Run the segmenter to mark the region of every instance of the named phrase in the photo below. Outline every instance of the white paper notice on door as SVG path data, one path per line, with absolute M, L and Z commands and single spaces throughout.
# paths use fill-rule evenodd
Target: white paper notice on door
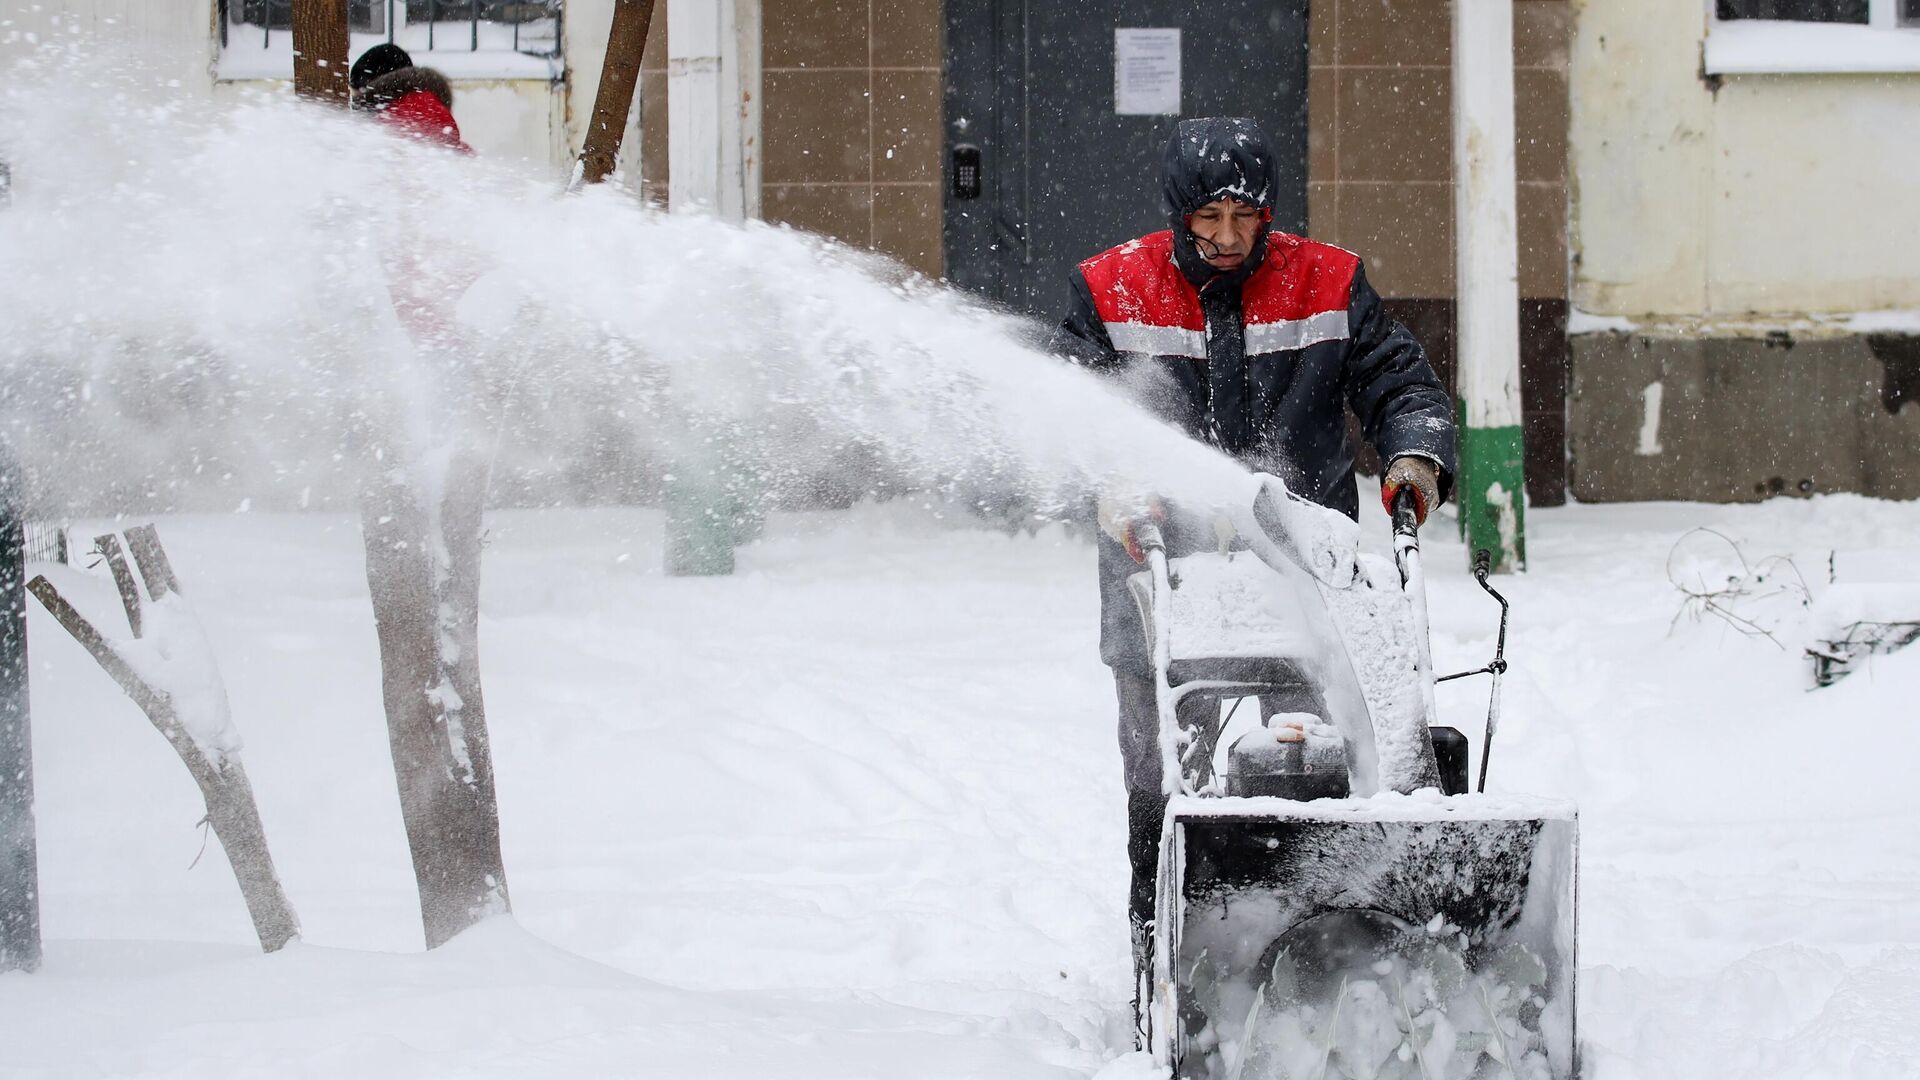
M 1122 115 L 1178 115 L 1181 111 L 1181 61 L 1179 28 L 1115 28 L 1115 113 Z

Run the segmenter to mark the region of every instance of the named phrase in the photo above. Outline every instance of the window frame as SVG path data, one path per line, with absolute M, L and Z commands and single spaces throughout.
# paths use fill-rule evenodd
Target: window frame
M 1920 6 L 1904 0 L 1869 0 L 1869 27 L 1884 30 L 1900 30 L 1920 28 Z
M 1920 74 L 1920 0 L 1868 0 L 1868 22 L 1864 24 L 1776 20 L 1719 20 L 1715 0 L 1705 0 L 1706 31 L 1702 71 L 1709 77 L 1755 75 Z
M 558 83 L 564 79 L 566 4 L 561 0 L 555 13 L 551 51 L 533 52 L 516 48 L 478 47 L 482 25 L 508 25 L 474 15 L 470 31 L 465 29 L 458 35 L 469 47 L 406 47 L 421 65 L 433 67 L 452 79 L 492 81 L 525 80 Z M 218 0 L 213 4 L 215 24 L 215 77 L 217 81 L 288 80 L 292 78 L 291 31 L 229 21 L 229 9 L 245 0 Z M 356 57 L 376 44 L 392 42 L 407 29 L 407 0 L 375 0 L 374 6 L 384 26 L 381 30 L 350 30 L 349 57 Z M 475 8 L 474 0 L 440 0 L 448 9 Z M 247 28 L 241 35 L 231 32 L 239 26 Z M 451 20 L 441 19 L 434 24 L 443 26 Z M 514 25 L 516 43 L 520 26 Z

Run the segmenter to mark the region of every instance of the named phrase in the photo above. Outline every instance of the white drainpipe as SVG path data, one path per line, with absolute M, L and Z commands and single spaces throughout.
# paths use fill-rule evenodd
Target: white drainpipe
M 701 206 L 725 220 L 738 221 L 759 212 L 760 0 L 667 0 L 669 204 L 673 210 Z
M 1524 568 L 1524 483 L 1518 311 L 1513 36 L 1511 0 L 1453 0 L 1452 63 L 1456 230 L 1458 391 L 1464 422 L 1459 433 L 1460 474 L 1455 493 L 1469 550 L 1489 549 L 1495 570 L 1515 571 Z

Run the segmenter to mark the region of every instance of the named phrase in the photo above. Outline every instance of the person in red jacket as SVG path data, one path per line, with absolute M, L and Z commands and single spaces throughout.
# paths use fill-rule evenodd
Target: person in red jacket
M 1251 118 L 1203 117 L 1178 121 L 1163 157 L 1162 182 L 1168 226 L 1081 261 L 1070 274 L 1071 306 L 1052 342 L 1057 353 L 1121 381 L 1149 410 L 1257 471 L 1282 477 L 1289 491 L 1358 520 L 1355 458 L 1345 421 L 1349 408 L 1386 468 L 1380 494 L 1389 514 L 1398 491 L 1410 488 L 1421 521 L 1449 494 L 1455 463 L 1454 403 L 1417 340 L 1387 313 L 1355 253 L 1271 228 L 1280 175 L 1269 140 Z M 1098 511 L 1102 659 L 1114 671 L 1133 885 L 1129 897 L 1137 987 L 1149 967 L 1157 869 L 1165 805 L 1153 669 L 1141 618 L 1127 583 L 1143 556 L 1132 532 L 1140 514 L 1155 515 L 1170 557 L 1209 549 L 1221 542 L 1206 514 L 1176 513 L 1177 501 L 1138 505 L 1109 504 Z M 1193 725 L 1219 702 L 1196 694 L 1190 698 Z
M 415 65 L 408 53 L 397 45 L 382 42 L 365 52 L 349 71 L 354 110 L 370 114 L 405 137 L 472 155 L 472 149 L 463 141 L 451 111 L 452 93 L 448 79 L 438 71 Z M 456 269 L 461 263 L 441 245 L 423 245 L 408 232 L 408 223 L 398 224 L 405 239 L 382 249 L 381 259 L 396 315 L 416 345 L 427 349 L 454 346 L 463 337 L 455 325 L 453 297 L 474 279 L 473 273 Z M 413 198 L 427 198 L 427 192 L 413 191 Z M 431 259 L 421 253 L 429 248 L 435 253 Z
M 416 66 L 405 49 L 391 43 L 382 43 L 366 51 L 349 71 L 355 109 L 371 112 L 408 136 L 471 153 L 471 149 L 462 139 L 451 109 L 453 94 L 448 78 L 432 68 Z

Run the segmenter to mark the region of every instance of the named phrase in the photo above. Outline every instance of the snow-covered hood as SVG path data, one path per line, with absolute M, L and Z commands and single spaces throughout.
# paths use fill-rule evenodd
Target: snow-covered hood
M 1236 117 L 1205 117 L 1179 121 L 1163 156 L 1163 195 L 1175 241 L 1175 260 L 1189 280 L 1198 288 L 1221 276 L 1244 280 L 1265 260 L 1267 224 L 1263 223 L 1247 260 L 1239 268 L 1224 274 L 1212 269 L 1199 254 L 1186 218 L 1201 207 L 1227 197 L 1261 211 L 1272 210 L 1275 175 L 1272 150 L 1265 134 L 1252 119 Z

